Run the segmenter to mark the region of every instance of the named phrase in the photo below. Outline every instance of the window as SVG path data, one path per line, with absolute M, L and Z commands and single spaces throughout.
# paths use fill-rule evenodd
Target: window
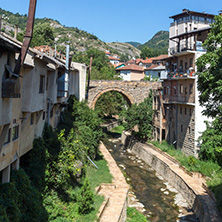
M 48 78 L 49 79 L 47 75 L 46 82 L 46 92 L 48 89 L 48 80 L 49 82 Z
M 182 107 L 180 107 L 180 114 L 182 114 Z
M 31 125 L 33 125 L 34 121 L 34 113 L 31 113 L 30 124 Z
M 168 95 L 170 95 L 170 87 L 167 87 L 168 91 L 167 89 L 168 92 Z
M 53 108 L 51 108 L 50 114 L 50 118 L 54 117 L 53 116 Z
M 160 79 L 161 74 L 162 73 L 158 72 L 158 76 Z
M 181 125 L 181 132 L 183 132 L 183 125 Z
M 43 113 L 42 119 L 45 120 L 45 110 Z
M 185 95 L 189 94 L 188 93 L 188 90 L 186 86 L 185 88 Z
M 187 71 L 188 67 L 187 66 L 187 62 L 185 62 L 185 71 Z
M 193 84 L 190 84 L 189 91 L 190 94 L 194 93 L 193 92 Z
M 183 60 L 180 60 L 180 69 L 183 70 Z
M 175 85 L 174 87 L 174 95 L 178 94 L 177 93 L 177 90 Z
M 40 80 L 39 89 L 39 93 L 44 93 L 44 79 L 45 77 L 44 76 L 40 76 Z
M 19 136 L 19 125 L 17 125 L 13 127 L 12 138 L 13 141 L 17 139 Z
M 166 95 L 166 87 L 164 87 L 164 95 Z
M 10 129 L 9 127 L 8 132 L 5 138 L 4 145 L 10 143 L 11 139 L 11 127 Z
M 190 58 L 190 67 L 193 67 L 193 58 Z
M 186 108 L 184 110 L 186 116 L 187 112 L 187 109 Z
M 180 84 L 180 94 L 183 94 L 183 90 L 184 92 L 183 88 L 183 84 Z

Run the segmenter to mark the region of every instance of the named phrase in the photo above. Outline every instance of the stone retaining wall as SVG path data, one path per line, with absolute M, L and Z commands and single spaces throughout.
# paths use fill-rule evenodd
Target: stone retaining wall
M 153 168 L 159 174 L 175 188 L 180 192 L 184 199 L 186 199 L 188 203 L 193 209 L 195 213 L 199 218 L 201 222 L 221 222 L 222 219 L 218 210 L 217 209 L 215 201 L 211 197 L 207 192 L 202 185 L 204 179 L 200 178 L 194 178 L 182 169 L 176 160 L 172 161 L 172 157 L 170 158 L 153 149 L 152 145 L 147 144 L 143 144 L 137 141 L 130 136 L 130 134 L 123 132 L 122 137 L 122 142 L 127 148 L 131 149 L 133 153 L 137 155 L 145 162 Z

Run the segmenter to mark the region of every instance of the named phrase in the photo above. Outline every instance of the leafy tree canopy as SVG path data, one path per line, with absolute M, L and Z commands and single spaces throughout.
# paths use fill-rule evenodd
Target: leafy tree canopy
M 127 130 L 131 130 L 136 127 L 138 127 L 138 131 L 136 134 L 139 138 L 146 141 L 147 139 L 151 139 L 152 137 L 152 132 L 153 126 L 152 128 L 153 112 L 153 100 L 152 91 L 150 91 L 149 95 L 144 101 L 137 105 L 138 104 L 134 104 L 129 108 L 124 110 L 121 114 L 121 120 L 125 129 Z
M 215 23 L 212 24 L 212 27 L 207 39 L 204 43 L 204 45 L 207 49 L 207 53 L 203 55 L 197 60 L 198 74 L 198 89 L 200 92 L 199 100 L 201 105 L 205 108 L 204 114 L 211 117 L 221 116 L 222 112 L 222 50 L 221 46 L 222 42 L 222 15 L 217 15 L 219 16 L 215 16 Z
M 31 47 L 33 47 L 43 45 L 52 45 L 54 41 L 54 30 L 50 25 L 49 23 L 44 23 L 42 24 L 40 23 L 34 26 L 33 37 L 31 43 Z
M 75 55 L 74 54 L 73 61 L 77 62 L 84 63 L 87 65 L 90 65 L 90 59 L 91 55 L 93 57 L 92 68 L 91 76 L 91 80 L 100 80 L 98 79 L 105 80 L 109 80 L 116 79 L 115 74 L 116 74 L 115 69 L 112 65 L 109 64 L 109 60 L 105 53 L 97 49 L 93 48 L 92 48 L 83 53 L 82 52 Z

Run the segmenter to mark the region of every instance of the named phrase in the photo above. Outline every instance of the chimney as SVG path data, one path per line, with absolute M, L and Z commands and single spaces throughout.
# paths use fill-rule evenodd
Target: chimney
M 182 11 L 183 13 L 188 12 L 190 11 L 187 9 L 183 9 Z
M 15 25 L 14 36 L 15 39 L 17 39 L 18 29 L 18 25 Z

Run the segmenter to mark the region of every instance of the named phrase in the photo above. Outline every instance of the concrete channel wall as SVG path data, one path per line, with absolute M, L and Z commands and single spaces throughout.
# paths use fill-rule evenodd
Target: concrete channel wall
M 172 158 L 167 157 L 167 155 L 164 155 L 157 151 L 158 147 L 154 149 L 152 144 L 143 144 L 137 141 L 130 136 L 127 132 L 123 132 L 122 137 L 122 142 L 126 148 L 131 149 L 133 153 L 140 157 L 142 160 L 152 167 L 152 168 L 175 188 L 180 192 L 183 197 L 193 209 L 195 213 L 199 218 L 201 222 L 221 222 L 222 220 L 221 216 L 216 206 L 215 202 L 212 198 L 207 192 L 203 185 L 203 178 L 197 178 L 193 177 L 181 168 L 176 160 Z

